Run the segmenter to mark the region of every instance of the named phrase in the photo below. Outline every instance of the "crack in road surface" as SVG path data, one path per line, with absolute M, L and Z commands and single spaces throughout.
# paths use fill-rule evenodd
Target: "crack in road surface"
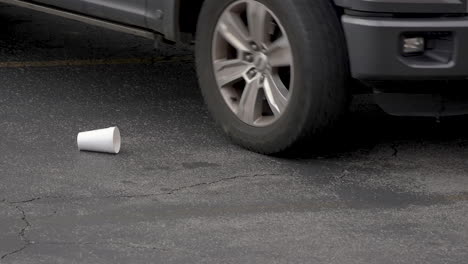
M 175 193 L 181 191 L 185 190 L 202 186 L 205 186 L 217 184 L 223 182 L 231 181 L 244 178 L 269 177 L 267 176 L 282 176 L 279 174 L 256 174 L 252 175 L 244 175 L 236 176 L 225 178 L 219 180 L 208 182 L 204 182 L 192 185 L 179 187 L 171 190 L 163 194 L 168 195 L 170 195 Z
M 16 254 L 27 248 L 28 246 L 32 244 L 32 242 L 26 237 L 25 233 L 31 226 L 31 225 L 26 216 L 26 214 L 24 210 L 19 206 L 7 201 L 8 200 L 2 200 L 2 202 L 9 204 L 9 205 L 14 207 L 16 210 L 20 212 L 21 216 L 21 221 L 23 221 L 25 225 L 24 226 L 20 231 L 17 236 L 24 242 L 23 246 L 17 249 L 12 251 L 5 254 L 0 257 L 0 261 L 8 257 L 9 256 Z
M 399 151 L 398 146 L 399 148 L 399 144 L 398 143 L 394 143 L 391 145 L 392 151 L 393 149 L 392 157 L 398 157 Z
M 22 251 L 32 244 L 52 244 L 87 245 L 93 245 L 97 243 L 87 243 L 69 242 L 61 243 L 47 242 L 37 243 L 30 240 L 26 237 L 25 233 L 31 226 L 31 224 L 27 218 L 25 211 L 17 204 L 23 204 L 45 199 L 66 199 L 69 197 L 61 196 L 45 196 L 43 197 L 36 197 L 25 200 L 17 201 L 10 201 L 3 199 L 0 201 L 14 207 L 21 215 L 21 219 L 24 223 L 24 227 L 20 231 L 18 235 L 24 243 L 22 247 L 19 248 L 7 253 L 0 257 L 1 260 L 18 253 Z M 81 197 L 75 198 L 75 200 L 92 199 L 100 199 L 123 198 L 141 198 L 165 195 L 171 195 L 186 190 L 203 186 L 207 186 L 229 181 L 233 181 L 238 179 L 251 178 L 275 176 L 280 176 L 280 174 L 255 174 L 251 175 L 240 175 L 207 182 L 203 182 L 191 185 L 174 188 L 166 192 L 152 194 L 130 195 L 109 196 L 99 197 Z M 106 243 L 124 246 L 132 248 L 147 249 L 151 249 L 164 251 L 168 251 L 169 249 L 155 247 L 151 246 L 131 245 L 116 243 Z
M 38 245 L 47 245 L 68 246 L 96 246 L 105 244 L 108 245 L 120 246 L 128 248 L 138 249 L 151 250 L 157 250 L 166 252 L 173 251 L 172 249 L 168 248 L 164 248 L 153 245 L 146 245 L 131 243 L 109 242 L 105 241 L 97 242 L 79 242 L 59 241 L 38 241 L 33 244 Z
M 34 201 L 39 200 L 42 198 L 40 197 L 35 197 L 37 198 L 33 198 L 26 200 L 20 201 L 8 202 L 11 204 L 18 204 L 29 203 Z
M 0 261 L 18 253 L 33 245 L 65 245 L 80 246 L 104 244 L 144 250 L 174 251 L 174 249 L 159 247 L 156 245 L 145 245 L 130 243 L 124 243 L 108 241 L 103 241 L 102 243 L 92 242 L 75 242 L 43 241 L 35 241 L 31 240 L 26 236 L 26 232 L 31 228 L 31 223 L 28 219 L 25 211 L 19 204 L 31 203 L 38 200 L 51 198 L 58 199 L 62 198 L 67 200 L 67 197 L 61 196 L 49 197 L 43 196 L 45 197 L 37 197 L 24 200 L 11 202 L 6 199 L 0 200 L 0 202 L 4 203 L 16 209 L 20 214 L 24 225 L 18 233 L 18 237 L 23 241 L 23 245 L 19 248 L 7 253 L 0 257 Z M 107 196 L 101 197 L 88 197 L 68 198 L 78 200 L 85 199 L 99 199 L 122 198 L 137 198 L 164 195 L 171 195 L 183 191 L 204 186 L 208 186 L 230 181 L 241 179 L 262 177 L 283 176 L 279 174 L 254 174 L 250 175 L 241 175 L 224 178 L 216 180 L 210 181 L 174 188 L 166 192 L 152 194 L 132 195 Z M 461 194 L 451 195 L 444 197 L 449 201 L 466 201 L 468 196 L 465 192 Z M 349 170 L 344 170 L 341 176 L 343 178 L 351 174 Z M 337 207 L 337 203 L 330 203 L 329 206 L 335 208 Z M 325 203 L 321 203 L 322 207 Z
M 217 180 L 207 182 L 203 182 L 191 185 L 183 186 L 175 188 L 169 190 L 164 192 L 144 194 L 126 195 L 118 195 L 100 196 L 78 197 L 56 196 L 50 196 L 36 197 L 18 201 L 8 202 L 8 203 L 13 205 L 18 204 L 30 203 L 35 201 L 49 199 L 66 199 L 78 201 L 78 200 L 95 199 L 112 199 L 125 198 L 129 199 L 134 198 L 144 198 L 158 196 L 175 194 L 175 193 L 186 190 L 203 186 L 207 186 L 229 181 L 233 181 L 239 179 L 252 178 L 265 177 L 269 177 L 282 176 L 279 174 L 263 174 L 241 175 L 224 178 Z

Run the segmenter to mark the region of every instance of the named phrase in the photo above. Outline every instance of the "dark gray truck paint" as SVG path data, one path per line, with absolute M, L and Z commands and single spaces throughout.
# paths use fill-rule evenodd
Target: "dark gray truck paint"
M 397 79 L 404 80 L 453 79 L 465 79 L 468 74 L 468 50 L 464 44 L 468 42 L 468 19 L 462 17 L 438 19 L 435 22 L 432 18 L 410 19 L 378 18 L 368 17 L 364 18 L 345 15 L 342 18 L 350 59 L 352 75 L 357 79 L 364 80 L 393 80 Z M 421 35 L 425 32 L 446 32 L 451 36 L 437 38 L 434 48 L 425 56 L 402 56 L 401 51 L 401 44 L 400 39 L 405 32 L 417 32 Z
M 180 1 L 195 1 L 193 0 L 146 0 L 147 2 L 148 12 L 146 16 L 147 22 L 147 27 L 152 30 L 158 32 L 162 33 L 166 39 L 173 41 L 179 41 L 180 39 L 179 17 L 180 9 Z
M 57 8 L 66 11 L 68 11 L 83 15 L 82 19 L 78 19 L 64 15 L 64 17 L 67 17 L 85 22 L 85 16 L 89 16 L 124 25 L 133 26 L 149 31 L 162 34 L 167 40 L 175 41 L 179 40 L 179 25 L 178 20 L 180 0 L 36 0 L 32 1 L 28 0 L 0 0 L 0 2 L 11 4 L 19 4 L 24 7 L 35 9 L 46 13 L 46 9 L 39 10 L 30 6 L 25 5 L 22 3 L 29 3 L 41 5 L 52 8 Z M 186 1 L 194 1 L 192 0 L 183 0 Z M 51 13 L 58 14 L 52 11 Z
M 335 0 L 336 4 L 355 11 L 372 12 L 361 16 L 359 12 L 355 14 L 346 14 L 341 17 L 346 37 L 352 76 L 360 80 L 394 80 L 465 79 L 468 75 L 468 48 L 468 21 L 466 0 Z M 409 35 L 425 36 L 426 42 L 426 48 L 430 46 L 430 50 L 419 56 L 404 56 L 401 51 L 403 37 Z M 397 16 L 378 16 L 382 13 L 400 14 Z M 424 12 L 425 16 L 421 16 L 420 12 Z M 450 16 L 444 16 L 450 14 L 458 14 Z
M 67 0 L 41 0 L 36 0 L 33 2 L 45 4 L 51 6 L 53 6 L 72 11 L 79 12 L 81 12 L 80 13 L 84 11 L 84 3 L 83 1 L 71 0 L 73 1 Z
M 146 26 L 145 20 L 146 12 L 146 0 L 75 0 L 71 1 L 55 0 L 36 0 L 33 2 L 36 2 L 59 8 L 84 14 L 91 16 L 118 22 L 124 24 L 142 27 Z
M 335 4 L 345 8 L 359 11 L 372 12 L 399 13 L 466 13 L 467 9 L 466 0 L 334 0 Z
M 83 13 L 92 16 L 114 21 L 117 21 L 124 24 L 137 26 L 140 27 L 146 27 L 146 0 L 74 0 L 77 2 L 83 2 Z

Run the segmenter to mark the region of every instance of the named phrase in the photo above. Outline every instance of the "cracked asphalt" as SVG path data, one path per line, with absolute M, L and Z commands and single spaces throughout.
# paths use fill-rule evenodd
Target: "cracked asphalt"
M 365 96 L 357 96 L 341 137 L 342 147 L 327 154 L 302 153 L 295 158 L 285 159 L 264 156 L 246 151 L 230 143 L 216 127 L 205 108 L 198 88 L 190 49 L 182 47 L 165 47 L 154 51 L 151 41 L 29 11 L 2 5 L 0 9 L 0 203 L 0 263 L 341 263 L 466 263 L 468 256 L 468 117 L 446 118 L 439 124 L 429 119 L 391 117 L 384 114 Z M 78 131 L 119 125 L 123 136 L 122 154 L 117 155 L 81 153 L 76 149 L 75 137 Z M 50 61 L 62 61 L 51 66 Z

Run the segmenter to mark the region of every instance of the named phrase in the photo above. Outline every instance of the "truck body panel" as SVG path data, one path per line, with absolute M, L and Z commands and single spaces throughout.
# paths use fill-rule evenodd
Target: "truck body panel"
M 466 0 L 334 0 L 335 4 L 345 8 L 359 11 L 372 12 L 397 13 L 467 13 L 467 7 Z

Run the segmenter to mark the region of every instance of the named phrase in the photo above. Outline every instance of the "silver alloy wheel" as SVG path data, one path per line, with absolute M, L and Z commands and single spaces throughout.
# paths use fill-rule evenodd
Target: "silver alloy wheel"
M 274 13 L 263 4 L 254 0 L 238 0 L 226 8 L 220 17 L 216 27 L 213 42 L 213 64 L 217 83 L 227 104 L 240 120 L 252 126 L 261 127 L 269 125 L 278 120 L 285 111 L 291 95 L 294 74 L 293 59 L 290 42 L 284 28 Z

